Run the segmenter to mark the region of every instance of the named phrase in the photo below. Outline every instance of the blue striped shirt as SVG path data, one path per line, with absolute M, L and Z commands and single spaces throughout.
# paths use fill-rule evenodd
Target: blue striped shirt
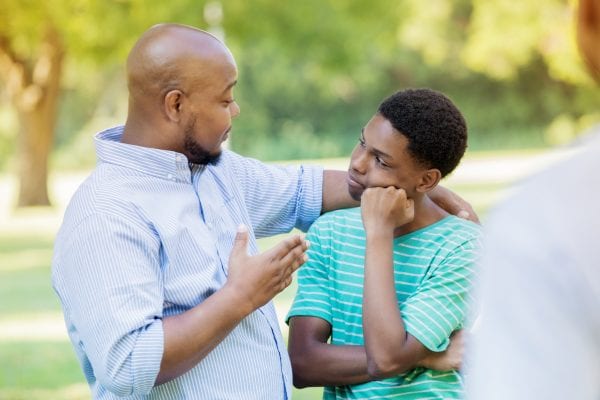
M 270 166 L 225 150 L 217 165 L 190 165 L 184 155 L 174 152 L 119 143 L 123 128 L 118 127 L 99 133 L 96 138 L 98 166 L 72 197 L 56 240 L 52 269 L 53 285 L 61 301 L 68 333 L 95 399 L 112 399 L 122 396 L 132 399 L 280 399 L 291 397 L 291 368 L 273 304 L 269 303 L 249 315 L 211 352 L 191 370 L 170 382 L 154 387 L 163 352 L 162 318 L 184 312 L 200 303 L 223 286 L 227 278 L 228 260 L 238 224 L 247 224 L 250 233 L 249 254 L 258 253 L 256 238 L 286 232 L 295 227 L 305 231 L 320 213 L 322 201 L 322 169 L 318 167 L 284 167 Z

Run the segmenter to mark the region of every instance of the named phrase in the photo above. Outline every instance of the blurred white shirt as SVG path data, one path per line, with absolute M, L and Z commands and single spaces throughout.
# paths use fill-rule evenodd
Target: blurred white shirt
M 468 398 L 486 400 L 503 399 L 580 399 L 600 400 L 600 130 L 568 159 L 554 165 L 529 179 L 493 213 L 485 228 L 485 246 L 481 282 L 477 289 L 481 312 L 477 329 L 468 348 L 466 379 Z

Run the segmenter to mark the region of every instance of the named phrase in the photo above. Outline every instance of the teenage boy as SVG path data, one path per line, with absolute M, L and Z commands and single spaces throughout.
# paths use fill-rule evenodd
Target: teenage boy
M 449 346 L 451 333 L 463 327 L 476 255 L 481 242 L 479 225 L 450 215 L 430 200 L 427 194 L 457 166 L 466 149 L 467 131 L 465 120 L 454 104 L 443 94 L 425 88 L 399 91 L 385 100 L 364 128 L 351 158 L 348 174 L 348 190 L 353 198 L 362 202 L 360 208 L 337 211 L 322 216 L 309 230 L 307 238 L 311 245 L 308 251 L 309 260 L 298 274 L 299 289 L 288 317 L 290 327 L 289 346 L 295 386 L 325 386 L 324 399 L 367 398 L 461 398 L 463 385 L 458 370 L 437 371 L 429 368 L 432 359 Z

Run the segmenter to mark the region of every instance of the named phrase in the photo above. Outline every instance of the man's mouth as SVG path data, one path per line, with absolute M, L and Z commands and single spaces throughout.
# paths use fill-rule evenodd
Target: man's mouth
M 232 127 L 230 126 L 224 133 L 222 140 L 223 142 L 227 140 L 229 137 L 229 135 L 231 131 Z

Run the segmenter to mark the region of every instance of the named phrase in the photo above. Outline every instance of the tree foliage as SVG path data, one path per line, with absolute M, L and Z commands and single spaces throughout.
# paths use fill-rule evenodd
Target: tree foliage
M 400 0 L 392 2 L 381 0 L 307 0 L 295 3 L 270 0 L 172 0 L 164 3 L 145 0 L 4 0 L 0 13 L 0 97 L 9 101 L 19 118 L 17 156 L 21 186 L 43 194 L 21 204 L 44 203 L 47 156 L 53 144 L 58 149 L 74 148 L 84 130 L 86 144 L 93 129 L 111 119 L 117 124 L 125 113 L 123 67 L 128 50 L 143 31 L 158 22 L 180 22 L 223 34 L 238 63 L 240 77 L 236 96 L 243 110 L 235 126 L 232 146 L 239 151 L 266 159 L 348 155 L 362 127 L 383 97 L 403 87 L 428 86 L 448 93 L 465 113 L 470 126 L 472 147 L 493 147 L 511 142 L 539 144 L 570 136 L 593 119 L 594 105 L 600 100 L 584 73 L 575 46 L 572 20 L 574 1 L 560 0 L 511 2 L 507 0 Z M 53 79 L 41 79 L 49 71 L 48 54 L 56 54 Z M 22 104 L 37 105 L 27 110 Z M 94 158 L 90 148 L 86 157 Z

